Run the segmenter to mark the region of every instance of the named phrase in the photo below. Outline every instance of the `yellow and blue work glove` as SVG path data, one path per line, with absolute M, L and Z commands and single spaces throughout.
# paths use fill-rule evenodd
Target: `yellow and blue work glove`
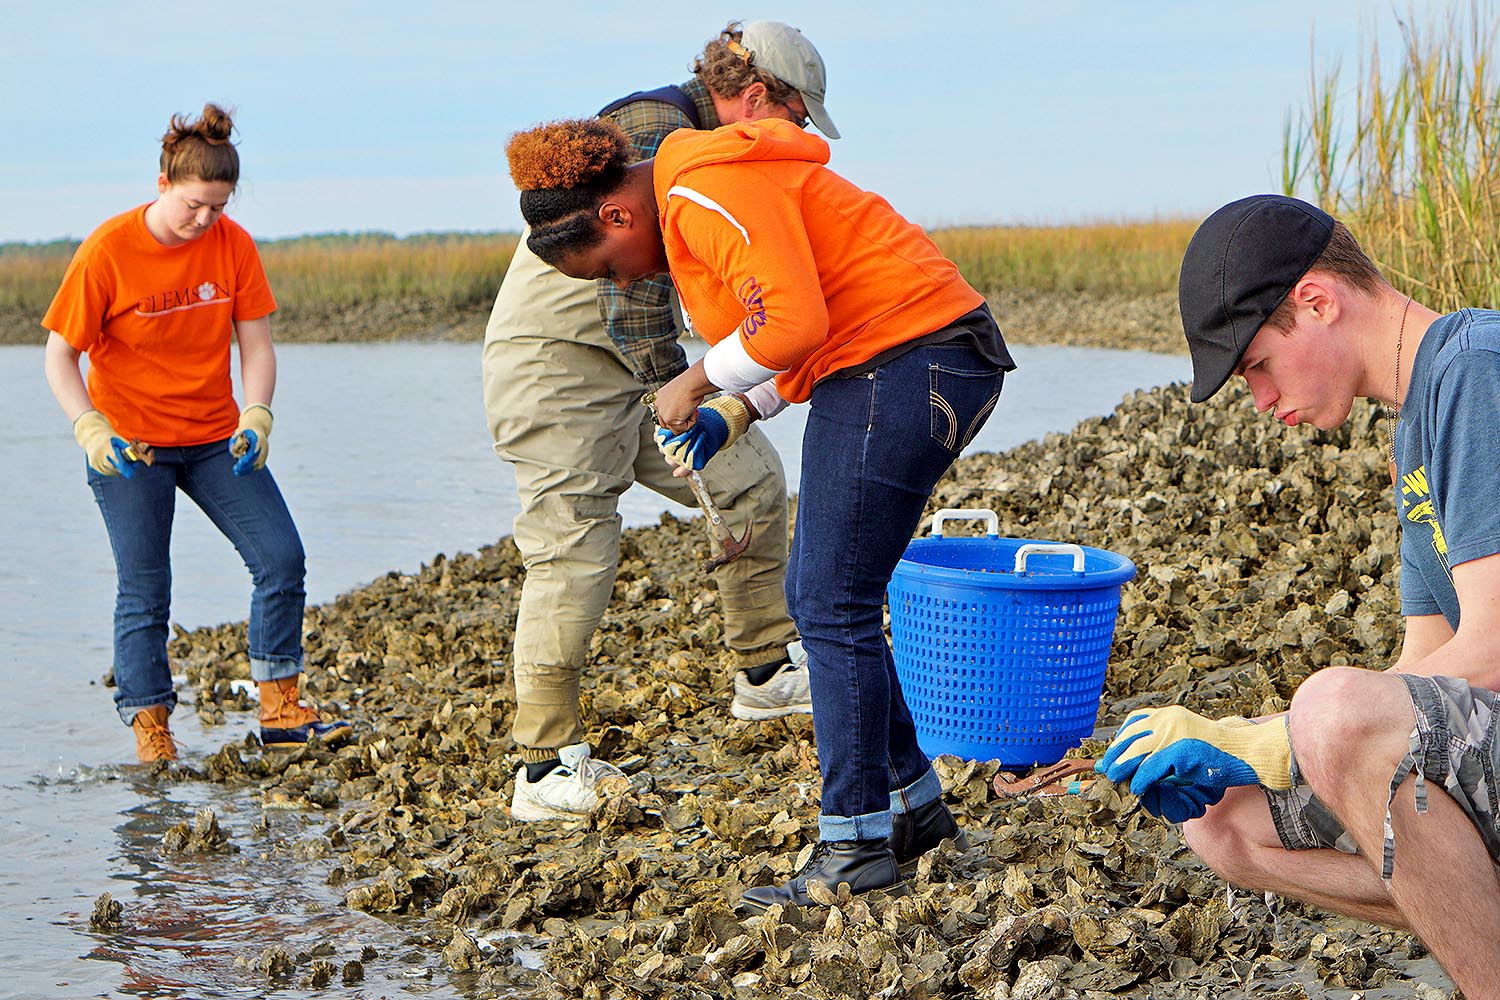
M 664 427 L 655 431 L 657 447 L 672 462 L 699 472 L 717 452 L 730 446 L 744 434 L 751 421 L 748 407 L 742 399 L 733 394 L 717 397 L 698 408 L 694 425 L 685 431 L 674 433 Z
M 254 404 L 244 409 L 241 413 L 238 429 L 229 442 L 229 451 L 236 459 L 232 469 L 235 476 L 242 476 L 264 468 L 268 456 L 269 440 L 273 419 L 270 409 L 261 404 Z
M 89 466 L 101 475 L 131 478 L 141 463 L 128 442 L 118 436 L 108 419 L 98 410 L 88 409 L 75 420 L 73 426 L 76 441 L 87 453 Z
M 1260 785 L 1273 789 L 1291 788 L 1291 747 L 1285 714 L 1257 725 L 1239 717 L 1213 721 L 1177 705 L 1133 713 L 1119 731 L 1095 769 L 1116 784 L 1129 782 L 1130 791 L 1140 799 L 1146 811 L 1175 823 L 1202 816 L 1208 807 L 1219 802 L 1229 787 Z

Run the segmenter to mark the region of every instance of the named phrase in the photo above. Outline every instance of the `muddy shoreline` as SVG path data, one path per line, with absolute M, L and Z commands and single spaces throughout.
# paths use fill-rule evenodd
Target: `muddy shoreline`
M 246 738 L 175 774 L 252 787 L 265 805 L 321 811 L 328 824 L 313 848 L 337 860 L 331 877 L 352 907 L 397 917 L 477 995 L 518 987 L 552 997 L 1177 997 L 1366 995 L 1444 997 L 1448 988 L 1410 937 L 1227 888 L 1188 853 L 1177 832 L 1101 782 L 1079 795 L 1001 803 L 990 788 L 996 767 L 939 759 L 948 802 L 976 843 L 966 855 L 931 854 L 912 878 L 913 894 L 740 921 L 730 907 L 741 888 L 786 876 L 816 834 L 817 761 L 807 718 L 748 724 L 731 719 L 715 591 L 697 568 L 708 546 L 697 523 L 664 516 L 660 525 L 626 532 L 615 598 L 595 639 L 583 697 L 590 742 L 633 775 L 587 827 L 513 823 L 507 814 L 515 763 L 506 734 L 513 714 L 509 640 L 521 583 L 520 557 L 508 537 L 477 552 L 436 556 L 416 574 L 391 573 L 306 613 L 308 694 L 360 721 L 357 745 L 266 756 Z M 1378 412 L 1362 405 L 1342 430 L 1284 429 L 1256 414 L 1236 388 L 1222 404 L 1189 407 L 1182 385 L 1133 394 L 1111 415 L 1005 453 L 966 456 L 940 485 L 930 507 L 993 508 L 1003 535 L 1079 542 L 1129 555 L 1140 575 L 1125 587 L 1100 719 L 1115 722 L 1136 705 L 1180 701 L 1213 715 L 1278 710 L 1305 675 L 1327 663 L 1386 664 L 1399 636 L 1394 542 Z M 180 633 L 171 644 L 199 713 L 239 734 L 254 718 L 229 681 L 249 675 L 243 623 Z M 545 943 L 545 970 L 523 969 L 513 954 Z
M 1022 290 L 992 294 L 989 300 L 1011 343 L 1062 344 L 1183 353 L 1175 292 L 1139 296 L 1081 293 L 1070 295 Z M 274 338 L 280 343 L 346 343 L 395 341 L 481 341 L 490 307 L 458 310 L 440 299 L 409 295 L 396 302 L 378 298 L 348 307 L 325 309 L 285 306 L 272 316 Z M 43 345 L 47 335 L 39 324 L 43 309 L 35 310 L 0 310 L 0 345 Z

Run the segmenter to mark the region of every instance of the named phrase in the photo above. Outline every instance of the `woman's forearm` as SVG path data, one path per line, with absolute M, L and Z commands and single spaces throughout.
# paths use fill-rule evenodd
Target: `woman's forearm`
M 50 332 L 44 355 L 44 370 L 49 386 L 62 410 L 70 421 L 76 421 L 81 414 L 93 408 L 79 365 L 80 353 L 70 345 L 56 332 Z
M 257 319 L 235 323 L 241 367 L 241 375 L 245 406 L 262 405 L 269 409 L 274 393 L 276 381 L 276 358 L 271 338 L 269 316 Z

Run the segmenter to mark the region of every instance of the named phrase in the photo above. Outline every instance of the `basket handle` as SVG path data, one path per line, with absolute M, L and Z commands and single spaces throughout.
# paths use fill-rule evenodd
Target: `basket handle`
M 951 520 L 970 520 L 981 519 L 986 522 L 986 533 L 991 536 L 998 536 L 998 516 L 993 510 L 985 509 L 968 510 L 948 508 L 944 508 L 936 512 L 932 517 L 931 536 L 942 536 L 944 522 Z
M 1028 543 L 1021 546 L 1016 552 L 1014 573 L 1020 574 L 1025 572 L 1025 563 L 1028 556 L 1042 554 L 1071 554 L 1073 558 L 1073 572 L 1081 574 L 1085 571 L 1085 554 L 1082 547 L 1072 543 Z

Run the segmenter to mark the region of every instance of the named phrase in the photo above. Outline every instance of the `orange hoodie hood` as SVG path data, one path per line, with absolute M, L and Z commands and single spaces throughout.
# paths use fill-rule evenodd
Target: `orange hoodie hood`
M 943 327 L 983 301 L 930 240 L 879 196 L 863 191 L 828 169 L 829 143 L 782 119 L 727 125 L 712 131 L 679 130 L 662 141 L 652 171 L 664 247 L 681 303 L 695 331 L 713 346 L 734 337 L 715 358 L 737 352 L 733 378 L 722 378 L 714 384 L 737 391 L 775 376 L 779 394 L 793 402 L 807 399 L 817 381 Z
M 681 129 L 665 138 L 657 151 L 654 180 L 658 209 L 665 208 L 668 191 L 684 173 L 702 166 L 740 162 L 796 161 L 825 166 L 830 160 L 830 147 L 827 141 L 782 119 L 766 119 L 755 123 L 744 122 L 728 125 L 709 131 Z

